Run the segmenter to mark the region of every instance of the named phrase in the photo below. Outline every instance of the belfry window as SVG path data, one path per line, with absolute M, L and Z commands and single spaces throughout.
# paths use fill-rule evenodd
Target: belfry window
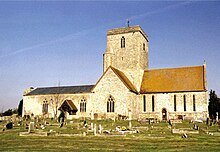
M 193 95 L 193 111 L 196 111 L 196 102 L 195 95 Z
M 43 115 L 44 114 L 47 114 L 48 112 L 48 103 L 46 99 L 43 101 L 42 110 Z
M 114 112 L 114 108 L 115 104 L 113 97 L 110 95 L 107 102 L 107 112 Z
M 156 111 L 155 110 L 155 105 L 154 94 L 152 97 L 152 112 Z
M 186 111 L 186 95 L 184 95 L 183 98 L 184 107 L 184 111 Z
M 176 111 L 176 95 L 174 95 L 174 111 Z
M 146 96 L 144 94 L 143 99 L 143 112 L 146 112 Z
M 83 97 L 80 102 L 80 112 L 86 112 L 86 99 Z
M 124 35 L 121 39 L 121 48 L 125 48 L 125 40 Z

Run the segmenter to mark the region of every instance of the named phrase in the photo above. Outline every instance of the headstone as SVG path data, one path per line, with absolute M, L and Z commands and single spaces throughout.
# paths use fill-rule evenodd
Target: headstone
M 99 127 L 99 131 L 98 129 L 99 134 L 102 134 L 102 131 L 103 129 L 100 123 Z
M 96 124 L 94 124 L 94 130 L 93 128 L 94 132 L 95 137 L 96 135 Z
M 6 128 L 8 129 L 12 129 L 13 127 L 13 123 L 12 122 L 8 122 L 10 123 L 6 124 Z
M 94 127 L 93 123 L 91 123 L 90 128 L 92 131 L 94 128 Z
M 120 131 L 120 127 L 118 127 L 120 126 L 116 127 L 116 131 L 119 132 Z
M 34 131 L 34 122 L 30 122 L 28 131 L 29 133 L 33 133 Z
M 86 136 L 86 132 L 83 132 L 83 136 Z

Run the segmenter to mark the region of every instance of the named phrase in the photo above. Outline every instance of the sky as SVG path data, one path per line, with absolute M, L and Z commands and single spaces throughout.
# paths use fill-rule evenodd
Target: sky
M 148 1 L 42 1 L 0 1 L 0 106 L 0 113 L 10 108 L 17 108 L 20 101 L 25 90 L 31 87 L 44 87 L 95 84 L 102 74 L 102 60 L 106 47 L 106 32 L 110 29 L 123 27 L 127 26 L 127 19 L 130 19 L 130 26 L 140 25 L 149 37 L 149 69 L 164 68 L 170 68 L 203 65 L 206 61 L 207 69 L 207 74 L 208 90 L 213 89 L 220 97 L 220 1 Z

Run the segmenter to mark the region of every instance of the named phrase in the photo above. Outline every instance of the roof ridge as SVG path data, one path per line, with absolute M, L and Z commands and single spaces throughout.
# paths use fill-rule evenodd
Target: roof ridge
M 168 68 L 160 68 L 150 69 L 144 70 L 144 72 L 147 71 L 160 70 L 166 70 L 179 69 L 190 68 L 194 68 L 198 67 L 196 68 L 200 67 L 204 67 L 204 65 L 199 65 L 197 66 L 184 66 L 180 67 Z
M 35 89 L 48 88 L 61 88 L 64 87 L 62 88 L 67 87 L 80 87 L 91 86 L 95 86 L 93 85 L 78 85 L 76 86 L 59 86 L 45 87 L 37 87 L 33 89 Z

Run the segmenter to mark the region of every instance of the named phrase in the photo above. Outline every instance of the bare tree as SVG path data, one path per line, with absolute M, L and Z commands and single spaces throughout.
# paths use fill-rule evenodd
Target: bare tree
M 59 83 L 57 88 L 56 89 L 55 94 L 51 96 L 51 100 L 50 103 L 53 111 L 54 119 L 57 120 L 58 116 L 58 109 L 62 100 L 63 97 L 60 93 L 60 83 Z

